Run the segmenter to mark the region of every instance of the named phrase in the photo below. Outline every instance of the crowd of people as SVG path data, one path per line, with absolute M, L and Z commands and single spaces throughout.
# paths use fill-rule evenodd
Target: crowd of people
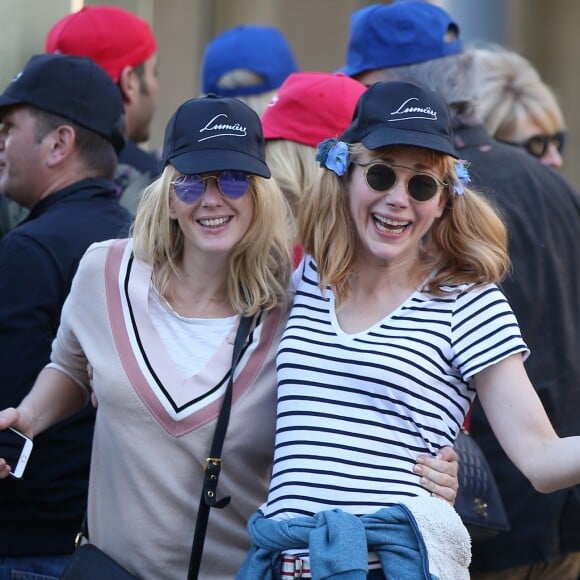
M 340 72 L 300 71 L 289 44 L 274 26 L 241 25 L 218 35 L 206 46 L 201 67 L 203 94 L 181 104 L 169 120 L 159 155 L 143 151 L 158 100 L 158 47 L 150 25 L 127 10 L 110 6 L 88 6 L 56 22 L 46 37 L 46 54 L 34 55 L 0 96 L 0 433 L 12 426 L 35 442 L 23 479 L 16 479 L 0 456 L 0 579 L 57 580 L 68 566 L 84 519 L 84 539 L 102 550 L 139 579 L 184 579 L 188 574 L 200 498 L 203 503 L 211 448 L 231 377 L 231 415 L 225 436 L 217 496 L 232 498 L 211 509 L 198 577 L 215 579 L 304 578 L 546 579 L 576 580 L 580 575 L 580 367 L 577 351 L 580 311 L 580 196 L 560 173 L 567 125 L 554 93 L 524 57 L 499 46 L 464 46 L 459 25 L 443 8 L 421 0 L 369 5 L 354 12 Z M 453 506 L 458 484 L 454 439 L 465 424 L 488 458 L 508 513 L 510 531 L 474 544 Z M 242 321 L 251 325 L 234 370 L 231 356 Z

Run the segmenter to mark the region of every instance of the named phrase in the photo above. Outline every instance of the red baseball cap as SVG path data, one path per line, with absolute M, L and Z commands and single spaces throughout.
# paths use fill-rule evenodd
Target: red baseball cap
M 351 123 L 357 101 L 366 88 L 363 84 L 341 73 L 305 72 L 298 72 L 289 75 L 262 115 L 264 139 L 284 139 L 315 147 L 325 139 L 339 136 Z
M 47 35 L 45 49 L 46 53 L 60 53 L 91 58 L 107 72 L 114 82 L 118 82 L 122 70 L 127 66 L 135 67 L 144 62 L 156 52 L 157 48 L 156 40 L 148 23 L 129 11 L 113 6 L 87 6 L 64 17 L 54 25 Z

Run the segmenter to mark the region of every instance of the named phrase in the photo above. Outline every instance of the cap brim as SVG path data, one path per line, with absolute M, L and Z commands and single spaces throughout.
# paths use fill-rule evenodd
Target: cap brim
M 21 104 L 25 103 L 24 102 L 23 100 L 6 95 L 0 95 L 0 108 Z
M 347 76 L 351 77 L 355 75 L 359 74 L 365 70 L 369 70 L 367 69 L 361 69 L 361 67 L 356 68 L 348 65 L 345 66 L 334 71 L 334 74 L 341 73 Z
M 362 139 L 362 143 L 369 149 L 372 150 L 387 146 L 400 145 L 405 145 L 423 148 L 439 152 L 458 158 L 458 154 L 448 140 L 443 137 L 436 135 L 414 131 L 392 129 L 386 130 L 382 127 L 371 132 Z
M 241 171 L 266 178 L 270 178 L 271 174 L 270 170 L 266 164 L 252 156 L 239 151 L 235 152 L 220 150 L 206 150 L 202 151 L 186 152 L 174 156 L 166 160 L 180 172 L 185 174 L 202 173 L 207 173 L 217 171 L 234 170 Z

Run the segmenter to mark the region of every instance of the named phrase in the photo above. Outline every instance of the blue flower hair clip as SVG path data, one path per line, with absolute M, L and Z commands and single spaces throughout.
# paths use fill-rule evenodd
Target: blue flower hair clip
M 455 194 L 459 195 L 463 195 L 465 188 L 471 181 L 471 179 L 468 170 L 470 163 L 464 160 L 458 160 L 455 165 L 455 169 L 458 179 L 455 180 L 454 185 L 454 190 Z
M 319 163 L 320 167 L 329 169 L 339 176 L 344 175 L 348 166 L 348 162 L 349 152 L 347 144 L 335 138 L 330 138 L 323 141 L 319 144 L 316 159 Z

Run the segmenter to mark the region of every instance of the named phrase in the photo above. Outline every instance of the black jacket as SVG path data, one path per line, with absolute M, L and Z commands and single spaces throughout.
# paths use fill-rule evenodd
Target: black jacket
M 133 142 L 129 140 L 119 154 L 119 164 L 126 164 L 134 168 L 141 173 L 146 173 L 151 180 L 158 177 L 161 172 L 161 162 L 153 153 L 145 151 Z
M 61 310 L 82 255 L 91 243 L 112 238 L 126 237 L 133 216 L 119 205 L 113 182 L 102 177 L 83 180 L 46 197 L 33 208 L 26 220 L 4 237 L 0 244 L 0 408 L 17 405 L 30 389 L 40 371 L 49 361 L 51 346 L 59 324 Z M 0 556 L 35 556 L 71 553 L 74 548 L 73 542 L 85 510 L 94 413 L 88 408 L 76 416 L 52 428 L 35 438 L 33 451 L 22 481 L 11 478 L 0 481 Z
M 580 355 L 578 351 L 580 319 L 580 196 L 561 176 L 525 152 L 511 146 L 496 143 L 481 126 L 456 130 L 459 155 L 471 163 L 469 170 L 475 186 L 486 193 L 499 207 L 507 223 L 512 272 L 501 285 L 518 319 L 524 338 L 532 351 L 525 366 L 559 436 L 580 435 Z M 488 542 L 474 546 L 472 570 L 497 570 L 555 559 L 570 552 L 580 551 L 580 488 L 545 495 L 538 493 L 504 454 L 491 431 L 480 405 L 476 401 L 471 420 L 471 431 L 483 449 L 495 473 L 508 514 L 512 530 Z

